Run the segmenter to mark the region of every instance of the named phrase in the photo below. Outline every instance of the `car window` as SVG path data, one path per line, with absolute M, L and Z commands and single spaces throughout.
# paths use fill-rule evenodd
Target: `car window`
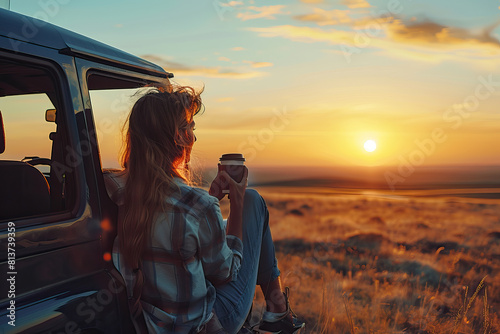
M 55 108 L 46 94 L 32 94 L 0 97 L 0 110 L 2 113 L 4 123 L 4 127 L 7 138 L 4 152 L 1 156 L 2 159 L 19 160 L 34 156 L 48 158 L 51 156 L 52 142 L 49 138 L 50 133 L 56 131 L 56 124 L 45 121 L 45 110 Z
M 94 75 L 89 78 L 89 92 L 91 99 L 93 116 L 97 134 L 101 160 L 101 167 L 104 169 L 115 169 L 121 167 L 120 160 L 120 154 L 122 149 L 123 135 L 123 127 L 127 117 L 133 105 L 140 95 L 144 88 L 103 89 L 96 84 L 102 80 L 103 76 Z M 91 89 L 94 87 L 99 87 L 99 89 Z
M 43 215 L 69 210 L 74 202 L 75 192 L 73 178 L 74 167 L 67 164 L 67 155 L 72 153 L 66 139 L 66 127 L 56 77 L 42 66 L 0 59 L 0 112 L 3 120 L 0 125 L 3 129 L 5 138 L 0 138 L 0 148 L 4 148 L 0 155 L 0 181 L 2 185 L 0 192 L 0 221 Z M 47 110 L 51 110 L 52 115 L 58 120 L 46 121 Z

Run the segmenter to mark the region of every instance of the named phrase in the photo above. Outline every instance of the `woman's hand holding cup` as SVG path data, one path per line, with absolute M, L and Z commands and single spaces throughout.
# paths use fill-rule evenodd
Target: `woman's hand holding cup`
M 212 183 L 209 190 L 209 194 L 216 197 L 220 200 L 224 197 L 227 192 L 223 192 L 223 189 L 229 189 L 229 198 L 232 206 L 235 204 L 239 206 L 238 204 L 243 205 L 243 199 L 247 184 L 248 173 L 248 169 L 246 166 L 242 166 L 243 170 L 243 174 L 240 182 L 237 182 L 224 170 L 219 171 Z
M 236 153 L 231 153 L 227 154 L 224 154 L 220 157 L 218 167 L 218 173 L 211 185 L 209 191 L 210 195 L 214 196 L 221 200 L 225 194 L 230 194 L 230 196 L 236 196 L 231 194 L 236 192 L 236 190 L 231 191 L 231 184 L 233 184 L 233 189 L 235 184 L 241 184 L 243 181 L 246 189 L 246 186 L 248 171 L 245 165 L 244 166 L 245 159 L 242 154 Z
M 220 170 L 211 185 L 209 191 L 210 195 L 217 197 L 220 201 L 224 197 L 227 192 L 223 192 L 224 189 L 228 189 L 229 195 L 228 195 L 230 202 L 230 211 L 228 219 L 227 232 L 230 235 L 234 235 L 241 239 L 242 239 L 243 209 L 245 192 L 247 184 L 248 172 L 247 166 L 239 166 L 242 171 L 242 176 L 239 182 L 235 181 L 226 170 Z

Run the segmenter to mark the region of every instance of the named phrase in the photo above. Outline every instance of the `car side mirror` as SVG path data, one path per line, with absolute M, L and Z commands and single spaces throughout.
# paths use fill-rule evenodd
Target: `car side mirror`
M 47 109 L 45 115 L 45 120 L 48 122 L 56 122 L 56 109 Z

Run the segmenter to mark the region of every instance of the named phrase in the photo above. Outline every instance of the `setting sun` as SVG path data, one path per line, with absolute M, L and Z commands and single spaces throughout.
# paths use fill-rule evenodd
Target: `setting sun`
M 373 140 L 367 140 L 364 144 L 364 149 L 368 152 L 374 152 L 377 147 L 376 142 Z

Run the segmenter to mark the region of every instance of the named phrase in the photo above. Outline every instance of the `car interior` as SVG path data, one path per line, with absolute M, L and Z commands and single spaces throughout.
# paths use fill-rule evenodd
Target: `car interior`
M 63 117 L 58 117 L 56 110 L 59 103 L 54 76 L 45 70 L 33 65 L 16 62 L 1 60 L 0 67 L 0 221 L 47 214 L 68 209 L 68 191 L 69 169 L 64 163 L 64 126 Z

